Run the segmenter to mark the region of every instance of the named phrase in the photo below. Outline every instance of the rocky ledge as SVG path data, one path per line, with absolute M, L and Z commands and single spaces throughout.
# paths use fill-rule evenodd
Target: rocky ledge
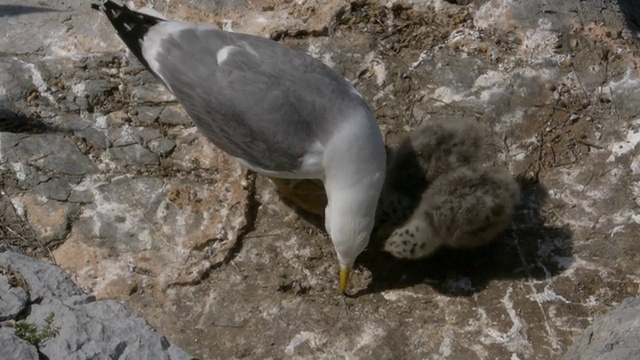
M 637 38 L 640 12 L 637 0 L 533 1 L 500 0 L 237 0 L 233 1 L 179 0 L 154 1 L 156 10 L 171 19 L 216 24 L 226 29 L 272 38 L 323 60 L 354 84 L 372 106 L 389 147 L 426 122 L 468 118 L 489 129 L 493 159 L 520 180 L 522 200 L 509 227 L 492 246 L 471 252 L 443 250 L 421 261 L 399 261 L 372 244 L 357 261 L 351 285 L 354 296 L 345 299 L 337 295 L 337 262 L 321 223 L 284 205 L 269 179 L 248 173 L 206 142 L 172 96 L 130 55 L 107 21 L 84 0 L 0 0 L 0 242 L 60 266 L 76 285 L 71 284 L 57 268 L 5 251 L 1 259 L 22 259 L 25 268 L 4 265 L 3 308 L 2 339 L 9 339 L 17 328 L 37 345 L 41 358 L 70 358 L 52 349 L 71 349 L 85 357 L 92 350 L 104 357 L 163 358 L 173 350 L 143 322 L 112 301 L 116 300 L 164 334 L 168 340 L 199 358 L 560 359 L 588 326 L 593 326 L 592 349 L 616 349 L 634 345 L 628 338 L 599 340 L 598 318 L 627 299 L 640 296 L 640 241 L 640 43 Z M 165 352 L 146 356 L 134 351 L 141 345 Z M 24 347 L 24 354 L 14 353 L 20 359 L 33 355 L 34 348 Z M 576 351 L 584 358 L 599 358 L 585 348 Z M 95 308 L 107 315 L 87 315 Z M 18 286 L 20 275 L 29 286 Z M 150 2 L 135 0 L 137 7 Z
M 51 359 L 195 359 L 178 347 L 172 344 L 154 329 L 142 318 L 130 312 L 119 302 L 112 300 L 96 300 L 95 296 L 86 294 L 76 286 L 62 269 L 53 264 L 43 262 L 22 254 L 6 246 L 0 246 L 0 346 L 3 350 L 0 359 L 20 359 L 24 360 Z M 578 338 L 562 359 L 566 360 L 597 359 L 640 359 L 640 320 L 637 315 L 640 311 L 640 298 L 628 298 L 603 316 L 599 317 Z
M 58 266 L 36 260 L 6 247 L 0 247 L 0 346 L 2 350 L 1 359 L 109 359 L 195 359 L 184 351 L 171 343 L 154 329 L 142 318 L 130 312 L 119 302 L 112 300 L 96 300 L 95 296 L 86 294 L 78 288 Z

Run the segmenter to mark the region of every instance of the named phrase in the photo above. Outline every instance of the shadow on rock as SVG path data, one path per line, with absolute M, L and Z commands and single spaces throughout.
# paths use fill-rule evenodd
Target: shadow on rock
M 51 12 L 59 12 L 60 10 L 42 7 L 29 6 L 21 5 L 0 5 L 0 17 L 16 16 L 34 13 Z
M 636 0 L 618 0 L 618 4 L 625 18 L 628 27 L 637 31 L 640 31 L 640 3 Z
M 428 284 L 441 293 L 452 296 L 469 296 L 486 288 L 491 280 L 504 279 L 544 279 L 557 275 L 570 266 L 573 261 L 571 232 L 567 229 L 546 225 L 540 209 L 545 200 L 546 190 L 534 180 L 519 179 L 518 183 L 521 191 L 521 203 L 517 208 L 511 225 L 491 244 L 477 249 L 464 251 L 443 248 L 427 258 L 420 260 L 398 260 L 382 250 L 381 241 L 372 242 L 368 250 L 361 255 L 357 263 L 371 270 L 373 278 L 367 289 L 360 291 L 355 296 L 408 287 L 420 284 Z
M 20 114 L 0 107 L 0 132 L 4 132 L 20 134 L 39 134 L 44 133 L 65 132 L 67 131 L 57 127 L 49 125 L 38 119 Z

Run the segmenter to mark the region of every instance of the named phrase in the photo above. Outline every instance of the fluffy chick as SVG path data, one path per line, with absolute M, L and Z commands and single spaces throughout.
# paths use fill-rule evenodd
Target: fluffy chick
M 437 177 L 458 168 L 483 161 L 483 154 L 486 136 L 484 129 L 473 120 L 458 120 L 446 122 L 429 122 L 413 130 L 407 135 L 396 149 L 391 151 L 388 157 L 389 161 L 385 184 L 378 207 L 377 239 L 386 239 L 393 229 L 407 220 L 418 206 L 422 194 Z
M 428 184 L 439 176 L 460 167 L 484 161 L 483 157 L 487 135 L 485 129 L 473 120 L 457 120 L 459 121 L 435 122 L 424 124 L 410 132 L 390 157 L 388 169 L 386 186 L 391 190 L 414 195 L 418 191 L 424 190 Z
M 504 170 L 484 167 L 480 165 L 470 165 L 461 167 L 437 177 L 429 186 L 422 196 L 418 206 L 407 221 L 393 231 L 386 241 L 383 249 L 398 258 L 409 259 L 418 259 L 428 256 L 442 245 L 458 249 L 469 249 L 487 244 L 503 231 L 511 220 L 515 206 L 519 199 L 519 188 L 513 178 Z

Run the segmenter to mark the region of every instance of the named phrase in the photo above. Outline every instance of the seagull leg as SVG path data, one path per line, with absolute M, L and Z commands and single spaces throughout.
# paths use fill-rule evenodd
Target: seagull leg
M 285 180 L 277 178 L 268 177 L 276 186 L 280 195 L 284 198 L 303 210 L 312 214 L 324 217 L 324 213 L 327 203 L 326 195 L 321 181 L 312 179 L 294 180 Z

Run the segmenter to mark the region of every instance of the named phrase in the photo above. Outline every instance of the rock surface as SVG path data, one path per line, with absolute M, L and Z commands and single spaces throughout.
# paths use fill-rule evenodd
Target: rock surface
M 10 329 L 0 328 L 0 344 L 2 347 L 3 352 L 0 358 L 4 360 L 13 360 L 17 359 L 24 360 L 38 360 L 39 356 L 36 348 L 26 341 L 21 339 L 14 335 L 13 330 Z
M 58 334 L 41 342 L 37 348 L 16 335 L 12 327 L 6 327 L 6 323 L 0 323 L 0 347 L 2 351 L 0 359 L 38 359 L 38 352 L 49 359 L 100 359 L 104 358 L 117 359 L 194 359 L 158 333 L 143 319 L 126 310 L 121 304 L 113 300 L 104 300 L 96 301 L 95 296 L 83 294 L 70 280 L 62 269 L 54 265 L 45 263 L 5 248 L 0 248 L 0 288 L 2 292 L 0 306 L 0 320 L 17 319 L 19 314 L 22 321 L 42 327 L 45 323 L 45 319 L 53 314 L 52 328 L 58 329 Z M 10 308 L 2 305 L 7 303 L 13 304 Z
M 55 260 L 81 288 L 101 299 L 118 299 L 164 333 L 171 342 L 202 358 L 322 358 L 545 359 L 562 357 L 576 336 L 613 305 L 640 294 L 638 233 L 640 229 L 640 88 L 637 4 L 632 0 L 545 1 L 484 0 L 464 1 L 401 1 L 285 0 L 232 1 L 172 0 L 155 2 L 159 11 L 173 19 L 214 23 L 228 29 L 270 37 L 320 58 L 354 83 L 373 107 L 389 146 L 425 121 L 470 118 L 490 129 L 494 160 L 519 178 L 523 199 L 512 224 L 494 245 L 472 252 L 441 251 L 421 262 L 395 261 L 373 243 L 359 259 L 353 278 L 353 298 L 337 297 L 337 262 L 320 220 L 292 210 L 279 199 L 270 180 L 249 174 L 206 142 L 171 95 L 130 55 L 103 16 L 89 8 L 85 0 L 3 1 L 0 8 L 0 241 L 21 247 L 31 255 Z M 41 292 L 83 296 L 74 285 L 58 279 L 63 288 Z
M 606 360 L 629 359 L 640 359 L 640 298 L 628 298 L 609 312 L 595 319 L 592 325 L 587 328 L 583 334 L 579 336 L 563 358 L 565 360 L 598 359 Z

